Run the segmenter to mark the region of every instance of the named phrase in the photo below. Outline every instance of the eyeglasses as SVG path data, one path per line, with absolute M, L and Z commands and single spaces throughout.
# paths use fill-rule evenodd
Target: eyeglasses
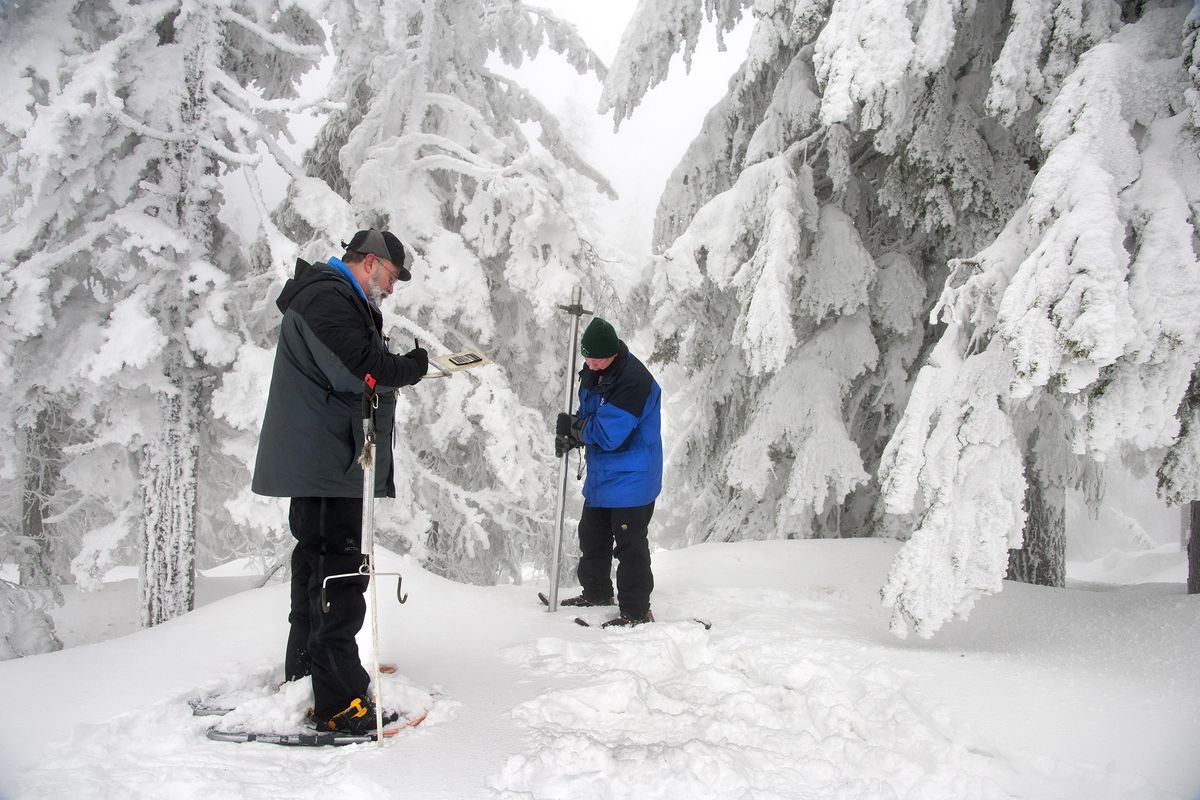
M 400 277 L 400 271 L 398 270 L 393 272 L 392 270 L 387 268 L 384 261 L 381 257 L 372 254 L 385 273 L 387 273 L 393 283 L 399 281 Z

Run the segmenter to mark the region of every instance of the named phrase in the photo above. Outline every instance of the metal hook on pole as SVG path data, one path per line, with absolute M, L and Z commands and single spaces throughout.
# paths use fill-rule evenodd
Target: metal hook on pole
M 570 473 L 569 460 L 570 450 L 564 452 L 560 460 L 561 477 L 557 502 L 556 527 L 550 569 L 551 582 L 549 595 L 548 612 L 557 611 L 559 580 L 559 566 L 561 558 L 566 496 Z M 574 407 L 575 377 L 577 370 L 577 348 L 581 316 L 594 314 L 582 307 L 582 289 L 577 286 L 572 289 L 571 304 L 558 307 L 572 316 L 571 335 L 568 355 L 563 404 L 565 413 L 571 414 Z

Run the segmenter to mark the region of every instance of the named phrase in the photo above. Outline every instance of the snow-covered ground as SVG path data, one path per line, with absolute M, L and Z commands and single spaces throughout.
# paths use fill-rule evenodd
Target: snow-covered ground
M 212 720 L 190 716 L 188 697 L 235 688 L 250 693 L 279 676 L 288 590 L 280 582 L 252 590 L 253 578 L 212 574 L 200 581 L 201 609 L 148 631 L 133 632 L 127 602 L 135 583 L 124 580 L 59 611 L 58 625 L 68 643 L 104 639 L 128 624 L 131 634 L 46 655 L 0 663 L 0 699 L 8 720 L 0 729 L 0 798 L 570 798 L 1088 798 L 1200 798 L 1200 598 L 1183 594 L 1184 560 L 1177 547 L 1072 566 L 1072 588 L 1056 590 L 1013 584 L 979 603 L 969 621 L 951 623 L 931 641 L 892 638 L 877 594 L 898 544 L 877 539 L 710 544 L 655 555 L 657 624 L 622 632 L 577 627 L 568 613 L 547 614 L 534 597 L 537 586 L 480 588 L 446 582 L 397 557 L 381 557 L 381 567 L 401 568 L 410 600 L 402 607 L 381 590 L 382 656 L 400 670 L 385 681 L 386 695 L 410 705 L 430 705 L 427 722 L 384 743 L 318 750 L 210 742 L 203 733 Z M 300 709 L 306 694 L 292 686 L 269 705 Z M 1100 583 L 1117 570 L 1128 580 L 1171 581 L 1116 587 Z M 695 616 L 713 621 L 709 631 L 690 620 Z

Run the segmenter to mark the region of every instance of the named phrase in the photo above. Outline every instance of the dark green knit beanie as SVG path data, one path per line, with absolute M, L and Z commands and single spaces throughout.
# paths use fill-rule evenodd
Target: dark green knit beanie
M 618 350 L 618 336 L 612 325 L 600 317 L 595 317 L 589 324 L 582 336 L 581 343 L 581 354 L 587 358 L 606 358 L 617 355 Z

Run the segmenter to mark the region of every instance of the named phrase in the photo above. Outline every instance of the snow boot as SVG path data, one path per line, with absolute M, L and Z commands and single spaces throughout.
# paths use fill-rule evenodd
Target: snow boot
M 649 608 L 642 616 L 630 615 L 623 612 L 617 617 L 602 624 L 603 628 L 614 627 L 631 627 L 646 623 L 654 622 L 654 618 Z
M 362 698 L 354 698 L 347 708 L 333 715 L 324 721 L 318 720 L 316 728 L 354 736 L 370 736 L 376 734 L 376 712 L 374 704 L 369 700 Z M 383 722 L 385 726 L 398 720 L 399 714 L 394 711 L 383 711 Z
M 562 600 L 560 604 L 563 606 L 584 607 L 611 606 L 615 604 L 614 597 L 610 597 L 598 599 L 590 598 L 584 594 L 578 596 Z

